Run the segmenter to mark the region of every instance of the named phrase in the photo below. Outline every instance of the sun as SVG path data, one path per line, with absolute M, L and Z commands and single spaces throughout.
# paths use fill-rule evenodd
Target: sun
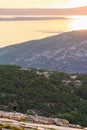
M 72 0 L 68 3 L 68 7 L 78 7 L 83 6 L 87 6 L 87 0 Z
M 76 30 L 87 29 L 87 16 L 74 16 L 72 21 L 70 22 L 69 26 L 71 30 Z M 83 23 L 83 24 L 82 25 L 82 23 Z

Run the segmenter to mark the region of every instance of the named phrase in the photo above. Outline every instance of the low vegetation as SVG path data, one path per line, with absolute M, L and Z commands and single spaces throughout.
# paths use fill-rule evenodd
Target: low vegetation
M 77 124 L 79 124 L 83 126 L 87 126 L 87 84 L 86 86 L 87 80 L 87 75 L 85 74 L 69 74 L 55 71 L 39 69 L 25 69 L 18 66 L 8 65 L 0 65 L 0 109 L 3 110 L 10 111 L 9 103 L 14 99 L 16 100 L 18 104 L 17 111 L 28 113 L 32 112 L 39 115 L 43 116 L 52 117 L 58 117 L 68 119 L 70 123 Z

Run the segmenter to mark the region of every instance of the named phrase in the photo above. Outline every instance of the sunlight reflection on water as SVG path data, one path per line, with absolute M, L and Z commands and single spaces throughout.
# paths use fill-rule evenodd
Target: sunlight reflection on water
M 36 20 L 26 21 L 0 21 L 0 47 L 6 46 L 9 45 L 19 43 L 26 41 L 32 40 L 39 39 L 50 36 L 64 32 L 75 30 L 83 29 L 87 29 L 87 16 L 64 16 L 69 19 L 52 20 L 40 20 L 34 21 Z M 13 16 L 9 16 L 7 17 L 11 17 Z M 6 16 L 1 16 L 4 17 Z M 62 17 L 64 17 L 63 15 Z

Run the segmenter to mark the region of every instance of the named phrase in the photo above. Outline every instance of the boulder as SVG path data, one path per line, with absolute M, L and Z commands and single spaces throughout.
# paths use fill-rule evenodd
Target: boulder
M 13 119 L 17 121 L 25 120 L 29 122 L 33 122 L 45 124 L 50 124 L 48 125 L 54 124 L 60 126 L 69 126 L 69 121 L 64 119 L 56 118 L 50 118 L 39 116 L 28 115 L 17 112 L 8 112 L 0 111 L 0 117 L 11 119 Z
M 69 126 L 69 121 L 64 119 L 56 118 L 53 119 L 54 123 L 55 124 L 59 126 Z

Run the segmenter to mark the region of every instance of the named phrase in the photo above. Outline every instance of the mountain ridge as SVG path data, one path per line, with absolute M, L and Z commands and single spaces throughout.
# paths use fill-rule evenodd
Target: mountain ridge
M 66 32 L 58 35 L 52 36 L 45 38 L 42 39 L 25 42 L 21 44 L 17 44 L 15 45 L 9 46 L 2 48 L 0 48 L 0 64 L 16 64 L 26 68 L 32 68 L 30 67 L 37 68 L 41 68 L 50 69 L 54 70 L 67 72 L 72 73 L 87 73 L 87 30 L 78 30 L 80 31 L 76 31 Z

